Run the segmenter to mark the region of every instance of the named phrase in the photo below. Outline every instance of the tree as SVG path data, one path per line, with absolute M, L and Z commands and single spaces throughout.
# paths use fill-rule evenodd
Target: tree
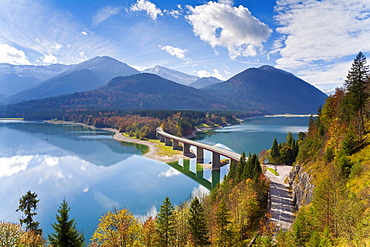
M 233 242 L 233 232 L 230 228 L 230 222 L 231 224 L 230 217 L 230 211 L 227 206 L 227 205 L 224 200 L 222 200 L 218 208 L 216 216 L 217 232 L 217 234 L 216 245 L 220 247 L 227 247 L 232 246 Z
M 133 246 L 140 241 L 142 236 L 141 231 L 141 227 L 137 219 L 133 216 L 131 212 L 127 209 L 118 210 L 114 209 L 114 210 L 108 212 L 99 219 L 98 227 L 95 231 L 92 237 L 92 246 Z
M 25 231 L 21 228 L 21 225 L 12 223 L 0 222 L 0 246 L 30 246 L 35 247 L 44 246 L 44 245 L 46 241 L 38 234 L 34 231 L 33 230 Z
M 190 232 L 194 246 L 204 246 L 212 244 L 210 243 L 208 235 L 208 231 L 206 221 L 204 214 L 204 209 L 197 197 L 195 197 L 192 201 L 191 205 L 190 206 L 189 217 L 188 222 L 189 220 Z
M 159 238 L 160 245 L 163 246 L 172 246 L 172 244 L 174 236 L 175 228 L 175 224 L 176 220 L 174 212 L 174 207 L 171 202 L 169 198 L 170 197 L 166 197 L 161 206 L 156 220 L 157 226 L 157 230 Z
M 143 224 L 142 226 L 143 232 L 143 241 L 145 245 L 145 246 L 149 247 L 156 246 L 158 243 L 158 238 L 156 234 L 155 225 L 155 221 L 151 215 Z
M 63 247 L 63 246 L 67 247 L 74 246 L 72 247 L 84 246 L 84 235 L 78 232 L 76 228 L 76 223 L 73 219 L 69 219 L 69 211 L 70 209 L 65 199 L 64 199 L 59 209 L 58 208 L 59 215 L 56 216 L 57 223 L 51 224 L 55 232 L 48 236 L 50 242 L 52 246 Z
M 22 229 L 20 225 L 18 224 L 8 223 L 4 222 L 0 222 L 0 246 L 18 246 L 20 241 L 20 238 L 22 234 Z
M 347 92 L 346 97 L 348 101 L 351 108 L 352 112 L 357 120 L 356 127 L 357 131 L 360 136 L 364 133 L 364 110 L 366 102 L 369 96 L 367 92 L 368 82 L 369 68 L 366 64 L 366 57 L 360 51 L 354 60 L 351 68 L 348 73 L 346 81 Z
M 39 229 L 39 222 L 34 221 L 32 218 L 38 214 L 35 211 L 37 208 L 39 200 L 35 199 L 37 198 L 37 194 L 35 193 L 31 193 L 31 191 L 29 191 L 19 199 L 19 205 L 17 210 L 15 211 L 21 211 L 23 212 L 25 216 L 20 219 L 20 225 L 25 224 L 26 226 L 26 230 L 30 230 L 34 231 L 40 235 L 41 235 L 43 230 Z
M 279 145 L 276 138 L 275 138 L 273 142 L 270 154 L 271 158 L 271 162 L 274 163 L 279 163 L 280 159 L 280 154 Z

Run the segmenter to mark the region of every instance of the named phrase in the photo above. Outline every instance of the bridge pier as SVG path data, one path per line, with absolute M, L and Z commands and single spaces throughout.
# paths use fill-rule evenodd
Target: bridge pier
M 172 142 L 170 138 L 166 138 L 165 136 L 165 145 L 168 146 L 172 146 Z
M 220 159 L 220 154 L 215 152 L 212 152 L 212 171 L 220 171 L 221 164 Z
M 173 150 L 180 150 L 181 149 L 179 145 L 179 141 L 177 140 L 173 140 L 172 143 Z
M 218 170 L 212 170 L 211 173 L 211 180 L 212 188 L 215 188 L 217 185 L 218 184 L 220 183 L 220 170 L 216 171 Z
M 184 143 L 183 144 L 183 155 L 185 156 L 190 154 L 191 153 L 190 150 L 190 144 Z
M 184 170 L 185 170 L 189 171 L 190 167 L 190 160 L 188 159 L 183 159 L 183 166 Z
M 163 135 L 159 135 L 160 142 L 165 142 L 165 137 Z
M 204 149 L 199 147 L 197 147 L 196 158 L 196 162 L 199 163 L 204 163 Z
M 199 178 L 203 178 L 204 173 L 204 169 L 202 165 L 196 164 L 196 176 Z

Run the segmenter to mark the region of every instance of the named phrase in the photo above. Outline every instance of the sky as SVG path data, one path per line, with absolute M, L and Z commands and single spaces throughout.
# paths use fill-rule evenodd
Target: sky
M 353 60 L 360 51 L 370 57 L 370 0 L 221 0 L 216 1 L 192 0 L 20 0 L 0 0 L 0 63 L 6 63 L 23 65 L 75 64 L 99 56 L 110 56 L 140 70 L 158 65 L 201 77 L 212 76 L 225 80 L 249 68 L 271 65 L 294 74 L 324 91 L 343 86 L 344 81 Z

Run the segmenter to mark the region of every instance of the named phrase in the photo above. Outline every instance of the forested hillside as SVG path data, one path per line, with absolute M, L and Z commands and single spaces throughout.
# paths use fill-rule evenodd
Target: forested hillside
M 293 187 L 301 182 L 301 193 L 309 193 L 310 185 L 302 185 L 299 174 L 308 173 L 310 177 L 310 183 L 314 186 L 313 195 L 310 202 L 302 199 L 297 205 L 300 209 L 290 232 L 282 233 L 277 236 L 278 246 L 370 246 L 370 128 L 369 69 L 366 63 L 366 59 L 363 54 L 359 52 L 350 69 L 344 87 L 336 90 L 335 94 L 328 98 L 325 105 L 319 111 L 318 117 L 310 120 L 308 134 L 300 148 L 297 158 L 296 166 L 301 166 L 300 170 L 294 179 Z

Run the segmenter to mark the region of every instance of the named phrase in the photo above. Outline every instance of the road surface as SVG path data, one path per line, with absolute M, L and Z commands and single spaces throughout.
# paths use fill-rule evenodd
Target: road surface
M 287 230 L 289 229 L 294 219 L 293 214 L 293 203 L 291 194 L 288 189 L 287 185 L 284 182 L 285 178 L 287 177 L 289 173 L 293 166 L 279 165 L 277 167 L 277 171 L 279 174 L 279 176 L 276 176 L 268 170 L 266 170 L 266 175 L 271 181 L 269 192 L 270 192 L 270 212 L 272 216 L 271 221 L 276 223 L 276 224 L 280 229 Z M 267 167 L 275 169 L 275 165 L 266 165 Z

